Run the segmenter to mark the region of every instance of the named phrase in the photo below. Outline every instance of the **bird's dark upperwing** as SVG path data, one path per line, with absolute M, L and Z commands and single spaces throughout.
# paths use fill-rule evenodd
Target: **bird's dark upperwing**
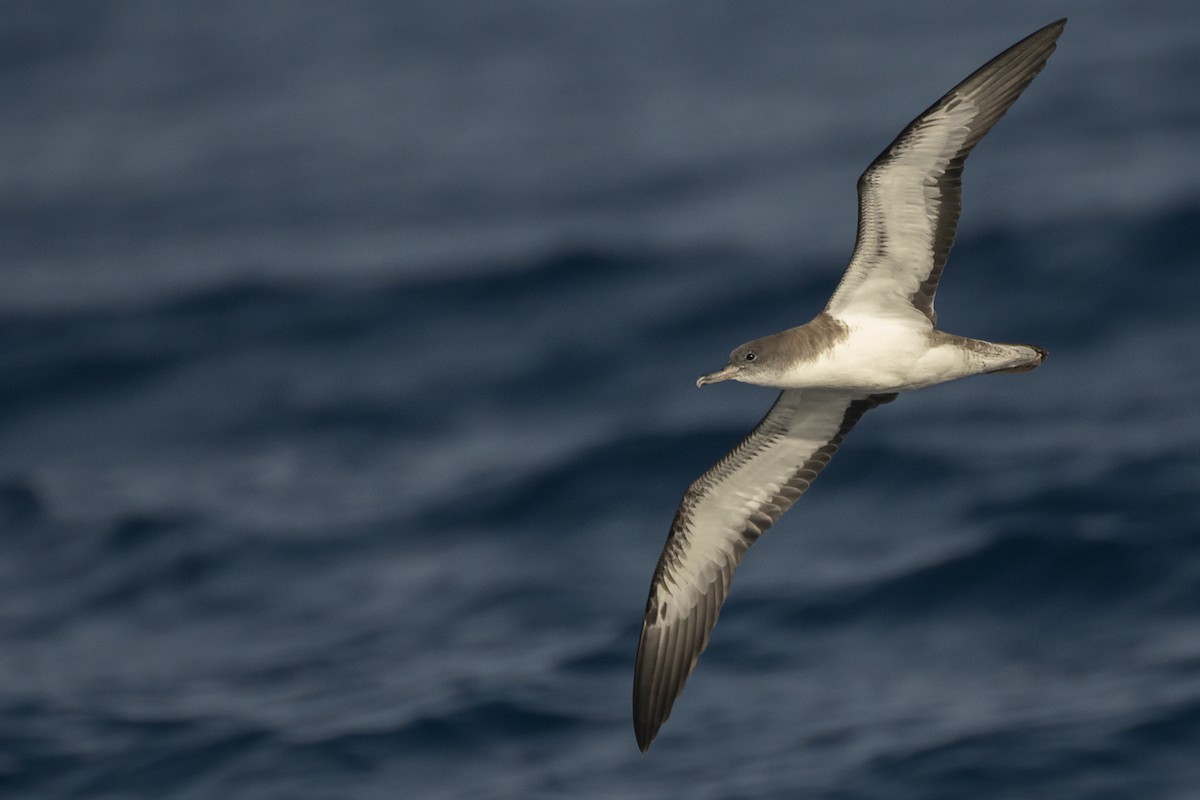
M 923 315 L 935 326 L 934 295 L 955 236 L 961 208 L 961 173 L 968 153 L 1003 115 L 1045 65 L 1065 24 L 1065 19 L 1046 26 L 992 59 L 921 114 L 875 159 L 858 181 L 859 217 L 857 241 L 850 264 L 825 310 L 834 317 L 908 315 Z
M 660 728 L 709 639 L 736 568 L 747 548 L 805 492 L 834 454 L 848 432 L 867 410 L 895 398 L 895 394 L 870 395 L 832 390 L 789 390 L 782 392 L 766 416 L 740 444 L 691 485 L 680 504 L 652 580 L 635 667 L 633 702 L 635 732 L 640 749 L 646 750 Z

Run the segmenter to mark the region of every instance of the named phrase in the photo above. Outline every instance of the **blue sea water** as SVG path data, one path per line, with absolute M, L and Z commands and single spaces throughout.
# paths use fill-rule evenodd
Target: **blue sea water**
M 39 798 L 976 798 L 1200 798 L 1200 169 L 1200 13 L 1193 2 L 844 3 L 520 0 L 493 3 L 9 3 L 0 19 L 0 797 Z M 969 161 L 960 236 L 938 298 L 943 328 L 982 338 L 1041 343 L 1052 355 L 1037 372 L 974 379 L 915 393 L 867 415 L 816 487 L 747 555 L 710 647 L 653 749 L 638 753 L 630 722 L 632 664 L 648 582 L 681 491 L 758 421 L 773 393 L 741 385 L 693 388 L 739 342 L 804 321 L 824 304 L 853 244 L 856 176 L 913 115 L 1006 45 L 1063 14 L 1072 18 L 1049 66 Z

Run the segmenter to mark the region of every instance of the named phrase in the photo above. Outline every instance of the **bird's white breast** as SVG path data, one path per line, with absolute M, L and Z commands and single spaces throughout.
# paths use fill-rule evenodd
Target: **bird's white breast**
M 969 373 L 970 369 L 960 349 L 935 342 L 931 337 L 932 328 L 907 319 L 867 318 L 843 320 L 848 329 L 848 335 L 812 359 L 799 362 L 785 370 L 780 377 L 779 388 L 827 388 L 871 392 L 904 391 L 955 379 Z

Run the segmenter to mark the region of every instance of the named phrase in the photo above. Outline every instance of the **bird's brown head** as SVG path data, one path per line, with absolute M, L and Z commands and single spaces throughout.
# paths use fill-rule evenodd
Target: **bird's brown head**
M 777 336 L 768 336 L 743 344 L 731 352 L 726 366 L 719 371 L 702 376 L 696 380 L 697 387 L 732 379 L 742 382 L 756 384 L 765 384 L 776 374 L 780 355 Z

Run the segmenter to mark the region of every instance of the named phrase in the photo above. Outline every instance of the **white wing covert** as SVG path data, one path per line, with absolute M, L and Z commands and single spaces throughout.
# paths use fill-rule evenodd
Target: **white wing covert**
M 767 415 L 741 443 L 689 487 L 680 505 L 654 574 L 643 623 L 634 680 L 634 720 L 639 746 L 645 751 L 664 721 L 707 642 L 729 589 L 732 574 L 746 551 L 806 490 L 835 453 L 847 433 L 867 410 L 895 398 L 895 394 L 872 395 L 828 390 L 791 390 L 783 391 Z
M 825 310 L 839 320 L 854 316 L 923 315 L 931 327 L 937 324 L 933 298 L 955 236 L 961 208 L 961 175 L 966 157 L 1045 65 L 1066 22 L 1061 19 L 1027 37 L 985 64 L 912 121 L 866 170 L 858 181 L 859 215 L 857 242 L 848 268 Z

